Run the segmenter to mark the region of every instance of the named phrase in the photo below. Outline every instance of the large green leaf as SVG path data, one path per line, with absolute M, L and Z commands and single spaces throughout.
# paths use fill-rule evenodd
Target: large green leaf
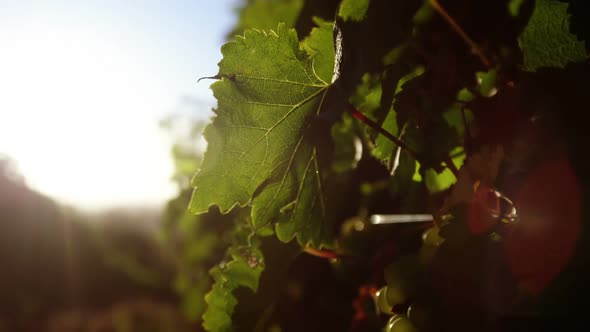
M 329 84 L 317 75 L 314 66 L 324 67 L 315 55 L 313 61 L 300 47 L 295 30 L 280 25 L 276 31 L 247 30 L 244 36 L 222 46 L 223 57 L 218 76 L 222 79 L 211 86 L 218 101 L 217 117 L 206 129 L 204 134 L 208 142 L 208 148 L 201 169 L 192 181 L 195 188 L 189 209 L 194 213 L 205 213 L 211 205 L 217 205 L 223 213 L 237 206 L 251 205 L 252 209 L 252 225 L 256 230 L 272 222 L 278 222 L 276 232 L 280 240 L 288 241 L 297 235 L 299 242 L 305 245 L 319 246 L 327 239 L 325 199 L 323 188 L 323 175 L 320 170 L 317 153 L 311 141 L 309 126 L 312 118 L 320 112 Z
M 585 60 L 587 56 L 585 49 L 584 42 L 577 39 L 576 36 L 570 33 L 569 15 L 567 12 L 568 4 L 553 0 L 536 0 L 535 7 L 527 25 L 519 38 L 519 44 L 522 50 L 524 57 L 524 68 L 529 71 L 534 71 L 541 67 L 558 67 L 562 68 L 570 62 L 577 62 Z

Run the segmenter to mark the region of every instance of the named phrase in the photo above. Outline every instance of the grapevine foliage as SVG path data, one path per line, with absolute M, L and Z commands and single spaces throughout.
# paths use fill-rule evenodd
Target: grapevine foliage
M 579 62 L 585 60 L 587 56 L 583 41 L 578 40 L 576 36 L 570 33 L 569 28 L 569 15 L 567 12 L 568 5 L 562 2 L 553 0 L 545 0 L 543 1 L 536 1 L 534 10 L 527 26 L 519 38 L 519 44 L 523 51 L 524 61 L 524 66 L 526 70 L 534 71 L 542 67 L 564 67 L 571 62 Z
M 227 253 L 228 261 L 211 269 L 214 283 L 205 300 L 204 327 L 211 331 L 229 331 L 240 307 L 241 287 L 261 292 L 253 297 L 264 310 L 252 328 L 269 328 L 281 322 L 280 297 L 259 281 L 284 272 L 264 270 L 266 253 L 260 247 L 261 236 L 273 235 L 286 244 L 294 239 L 306 252 L 337 261 L 332 268 L 351 289 L 360 288 L 357 299 L 348 298 L 356 313 L 339 330 L 400 330 L 480 330 L 491 318 L 513 313 L 524 297 L 537 295 L 565 267 L 579 229 L 579 204 L 555 204 L 555 209 L 567 207 L 575 212 L 546 212 L 546 216 L 569 215 L 570 228 L 550 247 L 569 251 L 552 260 L 551 275 L 526 262 L 539 262 L 533 252 L 519 249 L 523 242 L 537 249 L 544 232 L 556 234 L 554 226 L 543 226 L 534 237 L 526 233 L 527 225 L 537 221 L 534 213 L 544 196 L 529 197 L 518 190 L 549 150 L 559 158 L 567 158 L 562 144 L 546 145 L 545 154 L 527 155 L 522 147 L 530 133 L 558 132 L 555 124 L 531 119 L 560 119 L 556 99 L 563 98 L 554 78 L 589 71 L 583 38 L 570 33 L 568 4 L 553 0 L 498 1 L 482 4 L 467 0 L 439 1 L 385 0 L 312 2 L 283 0 L 273 2 L 253 1 L 242 9 L 237 36 L 222 47 L 223 56 L 211 87 L 219 103 L 212 123 L 203 131 L 209 145 L 200 168 L 192 182 L 194 189 L 189 208 L 193 214 L 206 215 L 219 212 L 239 230 Z M 436 217 L 434 225 L 384 226 L 370 225 L 365 218 L 372 213 L 429 213 Z M 500 191 L 508 194 L 524 211 L 516 231 L 488 216 L 491 211 L 500 211 Z M 367 308 L 367 294 L 374 296 L 381 313 L 394 314 L 388 322 Z M 573 197 L 579 193 L 574 181 L 554 185 Z M 297 299 L 297 286 L 284 291 Z M 570 173 L 572 167 L 564 161 L 563 170 Z M 487 208 L 493 192 L 494 209 Z M 528 102 L 540 95 L 539 103 Z

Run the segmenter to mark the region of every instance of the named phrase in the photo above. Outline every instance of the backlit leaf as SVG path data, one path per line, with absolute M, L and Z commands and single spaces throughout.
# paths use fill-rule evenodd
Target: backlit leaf
M 309 134 L 310 121 L 320 112 L 329 84 L 316 74 L 315 66 L 326 68 L 316 54 L 312 60 L 301 48 L 295 30 L 279 25 L 277 31 L 246 30 L 245 35 L 222 47 L 223 60 L 219 63 L 221 80 L 211 86 L 218 103 L 217 116 L 204 132 L 209 145 L 201 169 L 192 181 L 195 187 L 190 207 L 192 213 L 204 213 L 213 205 L 217 205 L 224 213 L 236 206 L 252 206 L 252 225 L 256 229 L 266 226 L 271 222 L 278 222 L 276 232 L 280 240 L 288 241 L 296 235 L 301 243 L 319 246 L 327 239 L 325 199 L 323 188 L 324 175 L 320 170 L 317 153 Z M 313 40 L 307 39 L 307 45 L 314 45 Z

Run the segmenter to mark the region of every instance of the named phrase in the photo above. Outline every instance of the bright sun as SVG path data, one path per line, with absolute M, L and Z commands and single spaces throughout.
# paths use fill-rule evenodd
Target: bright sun
M 174 101 L 169 100 L 157 78 L 150 76 L 150 69 L 123 45 L 109 44 L 108 39 L 88 31 L 43 26 L 17 30 L 0 29 L 0 153 L 5 153 L 13 158 L 31 186 L 59 200 L 82 207 L 91 208 L 125 204 L 160 203 L 172 194 L 174 189 L 168 179 L 172 171 L 172 163 L 169 157 L 169 146 L 158 127 L 158 120 Z

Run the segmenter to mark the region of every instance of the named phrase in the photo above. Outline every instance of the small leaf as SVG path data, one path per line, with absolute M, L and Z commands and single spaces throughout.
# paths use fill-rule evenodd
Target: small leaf
M 258 248 L 250 247 L 232 247 L 229 251 L 232 258 L 230 262 L 221 266 L 214 267 L 209 273 L 214 277 L 215 282 L 210 292 L 206 294 L 205 299 L 207 305 L 207 309 L 203 315 L 203 326 L 209 331 L 232 331 L 232 322 L 231 320 L 234 309 L 237 304 L 237 300 L 233 294 L 234 290 L 240 287 L 246 287 L 255 292 L 257 291 L 260 276 L 264 268 L 262 252 Z
M 427 188 L 429 192 L 434 193 L 438 192 L 443 191 L 451 187 L 457 180 L 453 173 L 446 167 L 442 172 L 438 173 L 435 170 L 431 169 L 426 170 L 425 175 L 424 181 Z M 455 165 L 457 169 L 460 169 L 465 159 L 466 155 L 462 152 L 463 148 L 459 147 L 451 151 L 450 155 L 453 156 L 452 161 Z
M 519 38 L 519 44 L 524 56 L 524 69 L 528 71 L 535 71 L 539 68 L 544 67 L 557 67 L 562 68 L 571 62 L 581 62 L 588 58 L 583 41 L 579 41 L 576 36 L 570 33 L 570 18 L 567 12 L 568 4 L 553 0 L 537 0 L 532 14 L 527 25 Z
M 327 22 L 315 17 L 314 20 L 317 26 L 313 28 L 309 36 L 302 41 L 302 46 L 310 56 L 313 62 L 313 69 L 316 75 L 324 81 L 327 82 L 331 82 L 334 71 L 334 58 L 333 33 L 333 22 Z
M 343 0 L 341 3 L 338 11 L 338 15 L 344 19 L 344 21 L 362 21 L 365 17 L 369 6 L 370 0 Z

